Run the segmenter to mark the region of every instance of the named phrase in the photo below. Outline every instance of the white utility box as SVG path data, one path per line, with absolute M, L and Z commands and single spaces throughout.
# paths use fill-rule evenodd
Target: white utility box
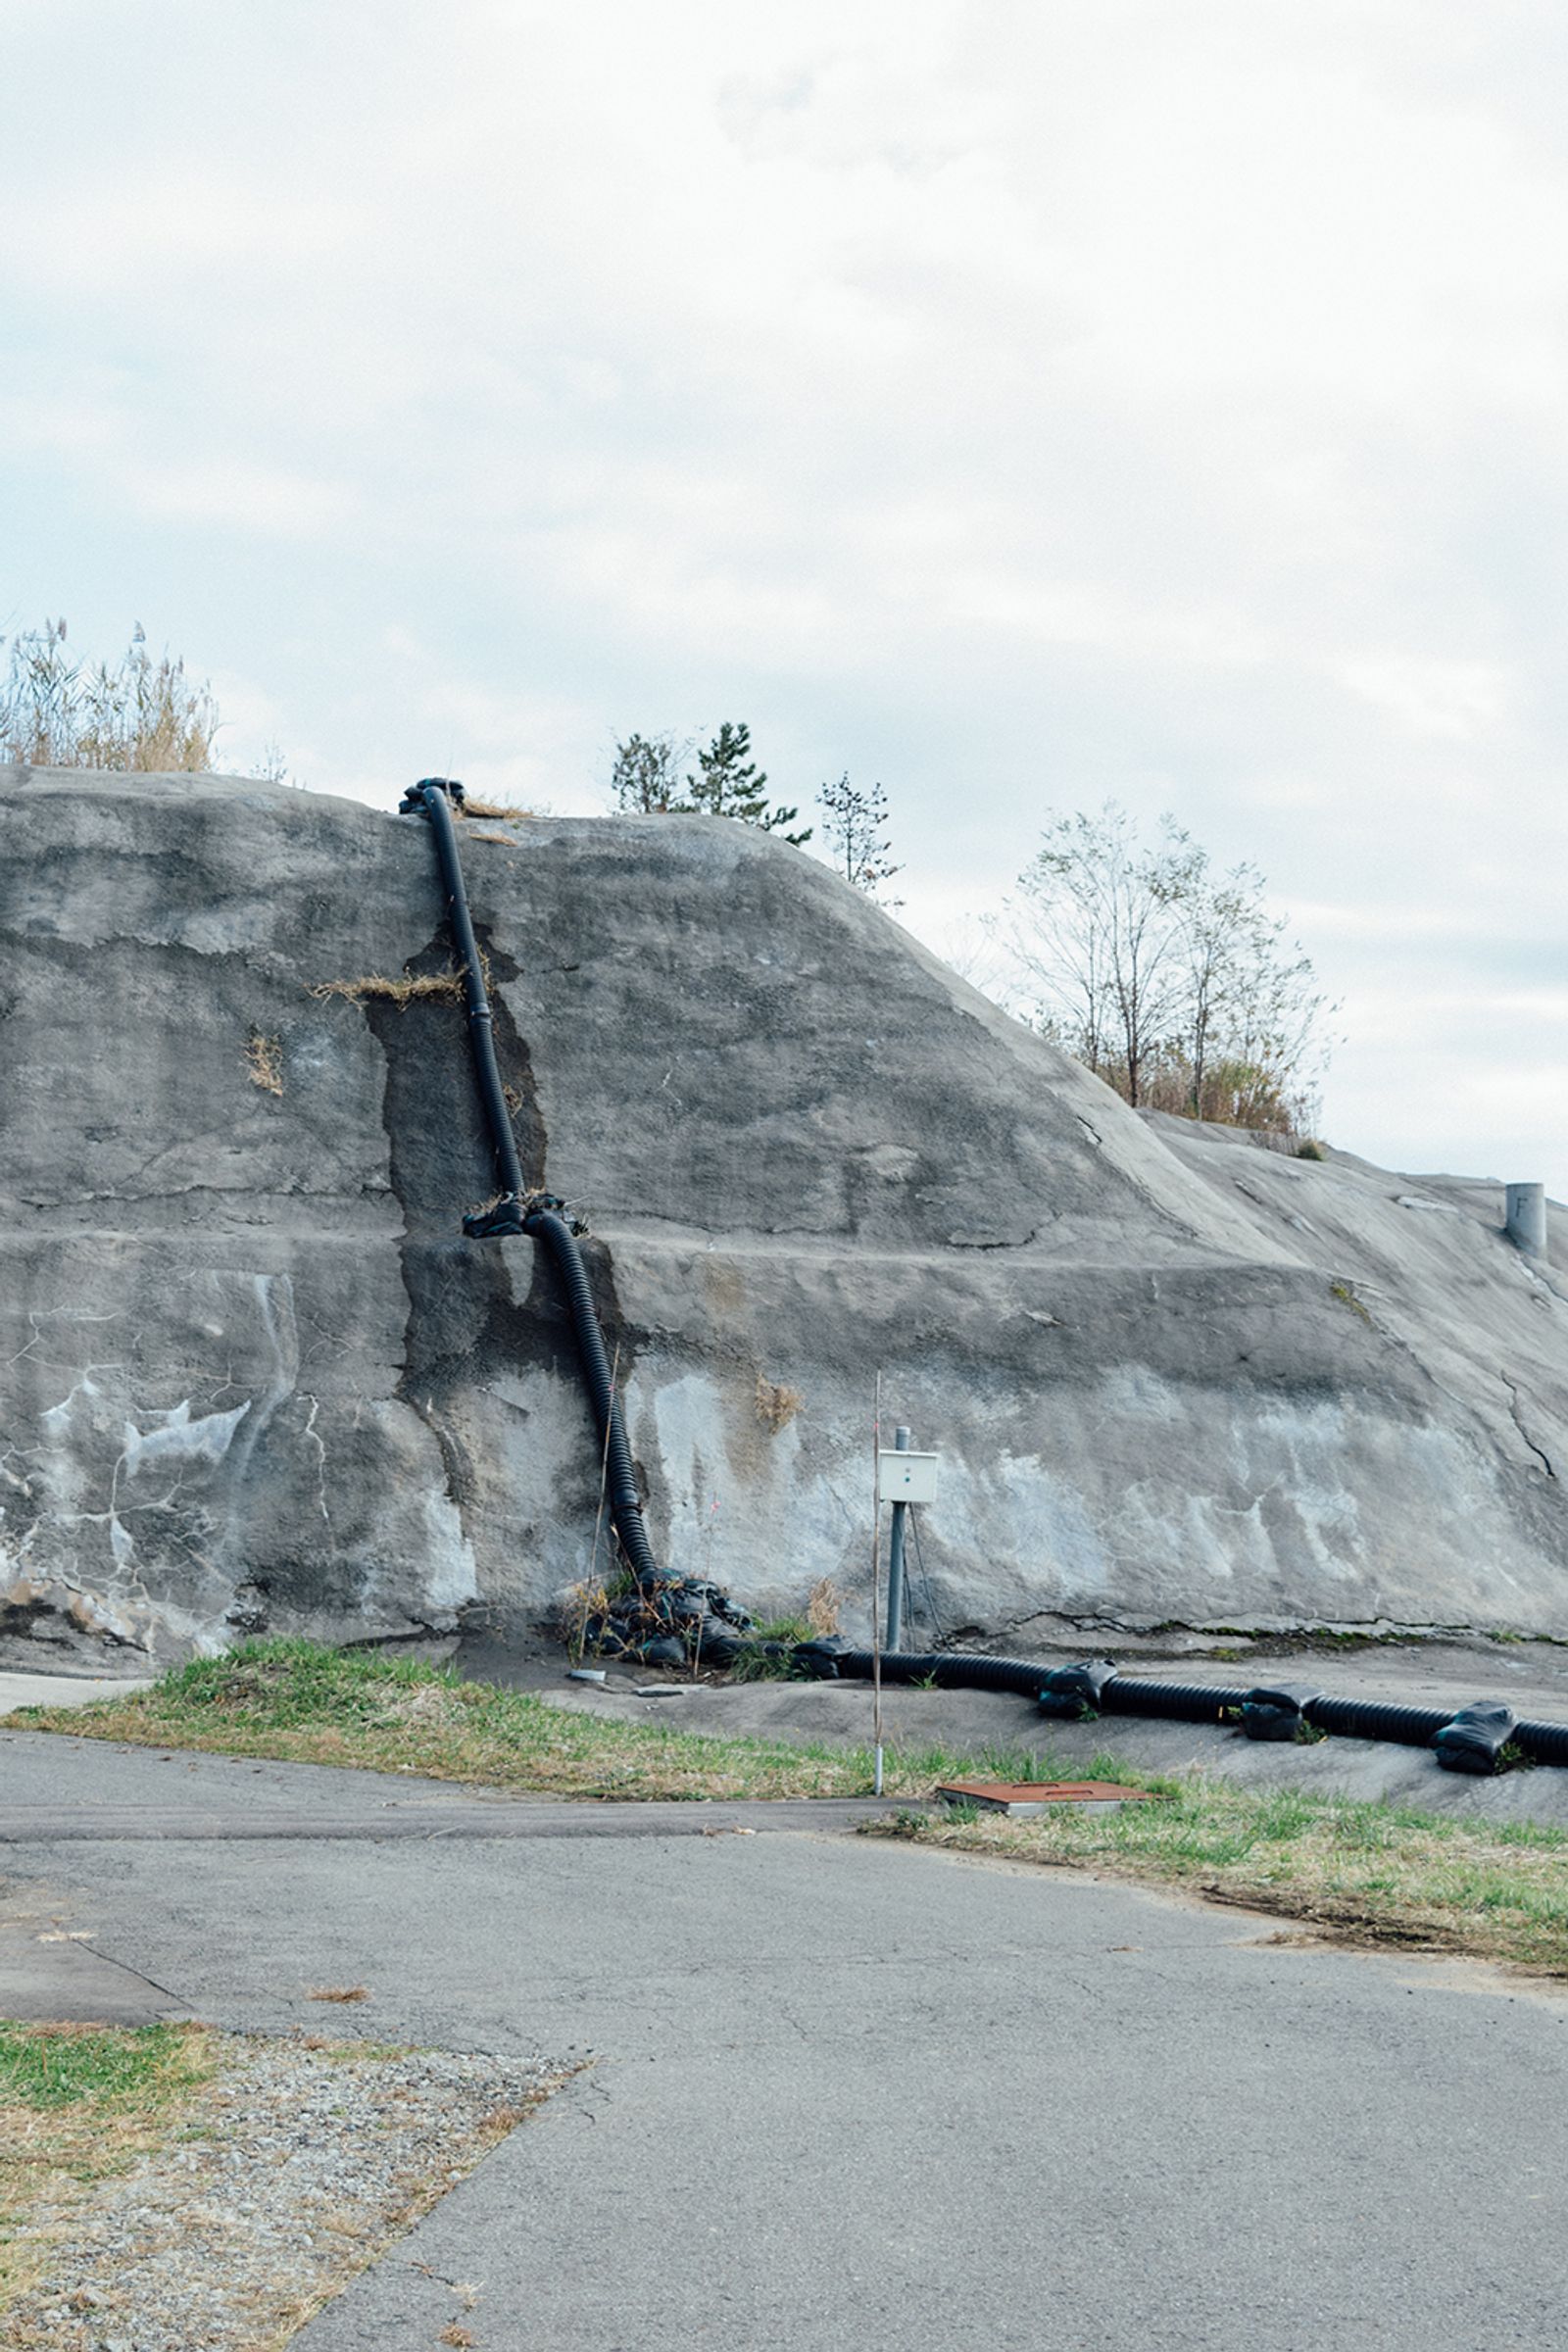
M 929 1504 L 936 1500 L 938 1455 L 932 1451 L 885 1450 L 878 1453 L 882 1501 Z

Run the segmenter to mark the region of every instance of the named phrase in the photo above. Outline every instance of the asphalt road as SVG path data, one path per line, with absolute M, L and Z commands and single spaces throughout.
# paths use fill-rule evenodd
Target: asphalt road
M 1560 2342 L 1568 2003 L 1490 1973 L 1277 1941 L 1279 1925 L 1057 1874 L 951 1858 L 808 1827 L 748 1838 L 707 1808 L 640 1837 L 453 1833 L 474 1796 L 416 1783 L 0 1735 L 0 1804 L 32 1807 L 26 1835 L 0 1848 L 0 1909 L 39 1964 L 83 1951 L 156 2001 L 243 2029 L 322 2028 L 309 1985 L 364 1982 L 372 1998 L 333 2024 L 381 2036 L 592 2062 L 297 2341 L 308 2352 L 425 2352 L 456 2319 L 482 2352 L 648 2352 L 709 2343 L 748 2352 L 1125 2352 L 1217 2346 L 1292 2352 L 1370 2339 L 1386 2352 Z M 201 1836 L 56 1838 L 49 1818 L 94 1805 L 203 1819 Z M 360 1824 L 358 1835 L 309 1836 L 311 1817 Z M 276 1835 L 228 1836 L 262 1813 Z

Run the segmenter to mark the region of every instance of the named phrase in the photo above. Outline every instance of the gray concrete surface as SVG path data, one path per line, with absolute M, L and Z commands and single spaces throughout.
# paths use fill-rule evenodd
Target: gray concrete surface
M 202 2016 L 246 2029 L 347 2027 L 305 1997 L 312 1984 L 366 1984 L 351 2030 L 460 2047 L 586 2059 L 585 2071 L 296 2341 L 311 2352 L 422 2352 L 454 2319 L 488 2352 L 668 2352 L 697 2343 L 760 2352 L 1143 2352 L 1244 2343 L 1265 2352 L 1373 2339 L 1388 2352 L 1429 2352 L 1434 2343 L 1548 2347 L 1559 2339 L 1567 2175 L 1559 2160 L 1568 2006 L 1559 1993 L 1480 1970 L 1367 1957 L 1293 1942 L 1280 1926 L 1083 1880 L 796 1832 L 765 1838 L 317 1842 L 213 1840 L 181 1846 L 177 1871 L 154 1841 L 8 1848 L 4 1902 L 49 1918 Z M 177 1772 L 187 1800 L 233 1811 L 300 1802 L 300 1772 L 6 1735 L 0 1757 L 8 1788 L 53 1781 L 80 1802 L 153 1802 Z M 366 1813 L 430 1793 L 360 1775 Z
M 100 2024 L 132 2028 L 183 2018 L 190 2014 L 177 1996 L 94 1947 L 92 1931 L 67 1926 L 65 1913 L 45 1890 L 10 1890 L 0 1878 L 0 2017 L 19 2020 Z
M 1340 1154 L 1307 1164 L 1180 1121 L 1141 1121 L 1097 1081 L 966 987 L 823 864 L 721 820 L 612 818 L 463 828 L 475 918 L 497 981 L 498 1042 L 526 1172 L 581 1206 L 660 1556 L 728 1582 L 754 1606 L 796 1606 L 824 1573 L 863 1604 L 868 1398 L 880 1366 L 888 1414 L 943 1453 L 941 1495 L 919 1523 L 938 1616 L 1006 1645 L 1076 1626 L 1473 1626 L 1567 1633 L 1568 1220 L 1539 1265 L 1504 1238 L 1501 1184 L 1391 1175 Z M 179 1652 L 269 1628 L 349 1638 L 530 1621 L 590 1561 L 599 1466 L 564 1323 L 530 1244 L 466 1245 L 458 1213 L 492 1188 L 456 1005 L 313 997 L 312 987 L 442 969 L 448 955 L 428 840 L 417 821 L 242 779 L 4 770 L 8 856 L 0 872 L 0 1033 L 7 1113 L 0 1149 L 0 1640 L 67 1661 Z
M 516 1800 L 391 1806 L 373 1818 L 361 1810 L 302 1809 L 227 1812 L 210 1805 L 161 1806 L 154 1802 L 61 1805 L 58 1801 L 8 1806 L 0 1821 L 0 1846 L 23 1847 L 74 1842 L 267 1841 L 382 1841 L 404 1839 L 662 1838 L 809 1832 L 818 1836 L 850 1833 L 859 1824 L 886 1816 L 886 1800 L 841 1799 L 617 1803 Z
M 150 1687 L 151 1677 L 116 1678 L 0 1671 L 0 1718 L 17 1708 L 26 1706 L 70 1707 L 83 1705 L 102 1699 L 112 1699 Z

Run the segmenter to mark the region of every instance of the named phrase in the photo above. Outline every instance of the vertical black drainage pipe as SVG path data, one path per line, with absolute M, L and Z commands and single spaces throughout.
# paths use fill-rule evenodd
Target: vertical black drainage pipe
M 610 1363 L 592 1300 L 586 1267 L 575 1236 L 558 1207 L 541 1202 L 525 1211 L 521 1230 L 543 1242 L 551 1253 L 573 1325 L 581 1368 L 599 1432 L 612 1523 L 639 1589 L 652 1602 L 665 1581 L 649 1544 L 627 1439 Z
M 463 786 L 442 778 L 423 779 L 407 793 L 400 812 L 423 813 L 432 829 L 450 928 L 463 969 L 469 1041 L 479 1096 L 489 1133 L 503 1196 L 520 1202 L 523 1190 L 522 1172 L 495 1053 L 492 1014 L 480 956 L 470 917 L 451 808 L 452 798 L 462 805 Z
M 464 1219 L 464 1230 L 473 1239 L 525 1234 L 543 1241 L 552 1257 L 571 1321 L 583 1378 L 599 1437 L 612 1522 L 639 1589 L 654 1606 L 665 1582 L 649 1544 L 624 1424 L 581 1250 L 559 1201 L 543 1194 L 528 1200 L 495 1052 L 493 1015 L 469 910 L 452 813 L 452 803 L 463 804 L 463 786 L 444 778 L 426 778 L 410 788 L 399 811 L 423 815 L 431 825 L 453 942 L 462 962 L 469 1041 L 478 1093 L 492 1147 L 501 1197 L 490 1208 Z

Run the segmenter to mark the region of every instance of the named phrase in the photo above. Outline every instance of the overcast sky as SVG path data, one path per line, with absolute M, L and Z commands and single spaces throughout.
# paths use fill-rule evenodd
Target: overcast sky
M 115 653 L 136 619 L 216 683 L 234 764 L 273 738 L 311 785 L 393 804 L 405 781 L 435 769 L 573 812 L 599 808 L 616 735 L 747 719 L 776 793 L 804 803 L 841 769 L 890 792 L 907 923 L 939 945 L 1000 897 L 1034 851 L 1046 812 L 1118 798 L 1150 819 L 1168 808 L 1223 861 L 1255 859 L 1342 1009 L 1323 1124 L 1330 1139 L 1395 1166 L 1568 1181 L 1564 584 L 1568 569 L 1568 18 L 1535 0 L 666 0 L 578 5 L 0 0 L 0 629 L 65 613 L 79 649 Z

